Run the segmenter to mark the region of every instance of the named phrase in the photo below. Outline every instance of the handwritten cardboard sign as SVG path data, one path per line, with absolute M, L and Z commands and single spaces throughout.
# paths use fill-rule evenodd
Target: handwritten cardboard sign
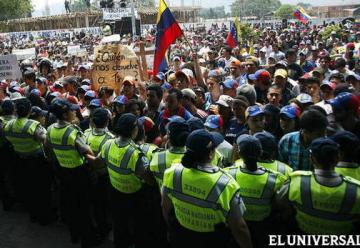
M 13 55 L 14 53 L 17 57 L 17 60 L 34 59 L 36 57 L 36 53 L 35 48 L 29 48 L 27 49 L 14 49 L 12 52 Z
M 118 44 L 103 44 L 105 45 L 100 45 L 95 48 L 95 52 L 93 68 L 92 77 L 94 85 L 97 88 L 104 86 L 106 86 L 117 90 L 121 89 L 122 82 L 125 76 L 133 76 L 138 81 L 140 81 L 140 76 L 138 58 L 135 53 L 130 47 Z
M 0 80 L 7 79 L 13 80 L 22 78 L 21 77 L 21 74 L 17 59 L 16 55 L 12 54 L 10 55 L 8 55 L 0 56 Z

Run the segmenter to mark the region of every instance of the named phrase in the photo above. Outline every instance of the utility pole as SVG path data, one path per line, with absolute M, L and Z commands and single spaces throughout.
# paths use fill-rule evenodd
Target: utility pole
M 131 7 L 132 23 L 132 32 L 133 38 L 135 37 L 136 33 L 136 20 L 135 13 L 134 4 L 134 0 L 131 0 Z

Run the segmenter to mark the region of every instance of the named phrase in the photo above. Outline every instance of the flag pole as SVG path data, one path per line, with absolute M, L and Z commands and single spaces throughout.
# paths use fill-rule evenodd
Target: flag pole
M 188 44 L 192 53 L 194 53 L 194 51 L 191 44 L 190 43 L 187 38 L 184 32 L 182 32 L 184 38 L 186 43 Z

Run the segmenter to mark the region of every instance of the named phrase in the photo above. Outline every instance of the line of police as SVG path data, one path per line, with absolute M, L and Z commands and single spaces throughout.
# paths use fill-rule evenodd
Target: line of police
M 112 128 L 116 137 L 106 129 L 110 117 L 108 110 L 100 108 L 93 112 L 91 118 L 92 128 L 83 133 L 73 124 L 75 105 L 61 99 L 55 99 L 52 103 L 50 110 L 57 118 L 57 122 L 44 129 L 39 122 L 29 119 L 31 104 L 27 98 L 15 100 L 16 118 L 9 114 L 1 117 L 1 133 L 11 145 L 13 152 L 2 143 L 1 151 L 4 167 L 14 167 L 15 190 L 19 192 L 33 221 L 46 224 L 54 220 L 54 212 L 51 207 L 51 197 L 52 169 L 55 169 L 60 182 L 60 205 L 62 217 L 68 225 L 72 241 L 81 240 L 82 247 L 90 247 L 97 244 L 110 231 L 107 200 L 108 182 L 110 182 L 110 197 L 115 247 L 127 247 L 134 243 L 137 248 L 154 244 L 159 247 L 171 246 L 176 247 L 228 247 L 236 246 L 247 247 L 264 247 L 267 242 L 267 234 L 282 233 L 329 234 L 347 234 L 359 231 L 360 197 L 360 182 L 350 177 L 344 177 L 330 186 L 321 184 L 321 179 L 313 172 L 298 171 L 291 173 L 291 168 L 277 161 L 269 160 L 258 163 L 268 140 L 264 132 L 254 136 L 242 135 L 236 140 L 241 159 L 236 161 L 234 166 L 223 169 L 217 166 L 221 158 L 215 150 L 219 142 L 215 135 L 200 128 L 190 133 L 188 124 L 181 118 L 170 118 L 167 128 L 168 149 L 162 151 L 152 144 L 135 144 L 134 140 L 139 134 L 141 127 L 133 114 L 123 114 Z M 329 138 L 318 138 L 311 145 L 311 157 L 315 170 L 322 170 L 324 178 L 335 170 L 338 145 Z M 51 168 L 45 158 L 58 166 Z M 156 181 L 159 187 L 153 187 Z M 294 213 L 296 218 L 290 218 Z

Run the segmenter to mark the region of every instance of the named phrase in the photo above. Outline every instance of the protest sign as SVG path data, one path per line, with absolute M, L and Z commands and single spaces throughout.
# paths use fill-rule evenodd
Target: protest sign
M 13 80 L 22 78 L 21 77 L 21 74 L 17 59 L 16 55 L 15 55 L 11 54 L 13 55 L 8 55 L 0 56 L 0 80 L 7 79 Z
M 103 18 L 104 22 L 105 20 L 109 21 L 120 20 L 124 17 L 131 17 L 132 15 L 132 13 L 131 8 L 104 8 L 103 11 Z M 137 10 L 134 10 L 134 14 L 137 19 L 138 17 L 138 15 Z
M 122 85 L 122 82 L 125 76 L 133 76 L 138 81 L 140 81 L 140 75 L 139 68 L 138 59 L 134 51 L 130 47 L 118 44 L 103 44 L 105 45 L 100 45 L 95 48 L 95 52 L 93 68 L 92 77 L 94 85 L 97 88 L 104 86 L 107 86 L 116 90 L 120 89 Z
M 17 60 L 34 59 L 36 57 L 36 53 L 35 48 L 29 48 L 27 49 L 14 49 L 12 52 L 12 54 L 15 54 L 17 58 Z
M 67 51 L 69 55 L 77 55 L 77 53 L 81 51 L 81 49 L 80 45 L 77 45 L 73 46 L 69 46 L 67 47 Z

